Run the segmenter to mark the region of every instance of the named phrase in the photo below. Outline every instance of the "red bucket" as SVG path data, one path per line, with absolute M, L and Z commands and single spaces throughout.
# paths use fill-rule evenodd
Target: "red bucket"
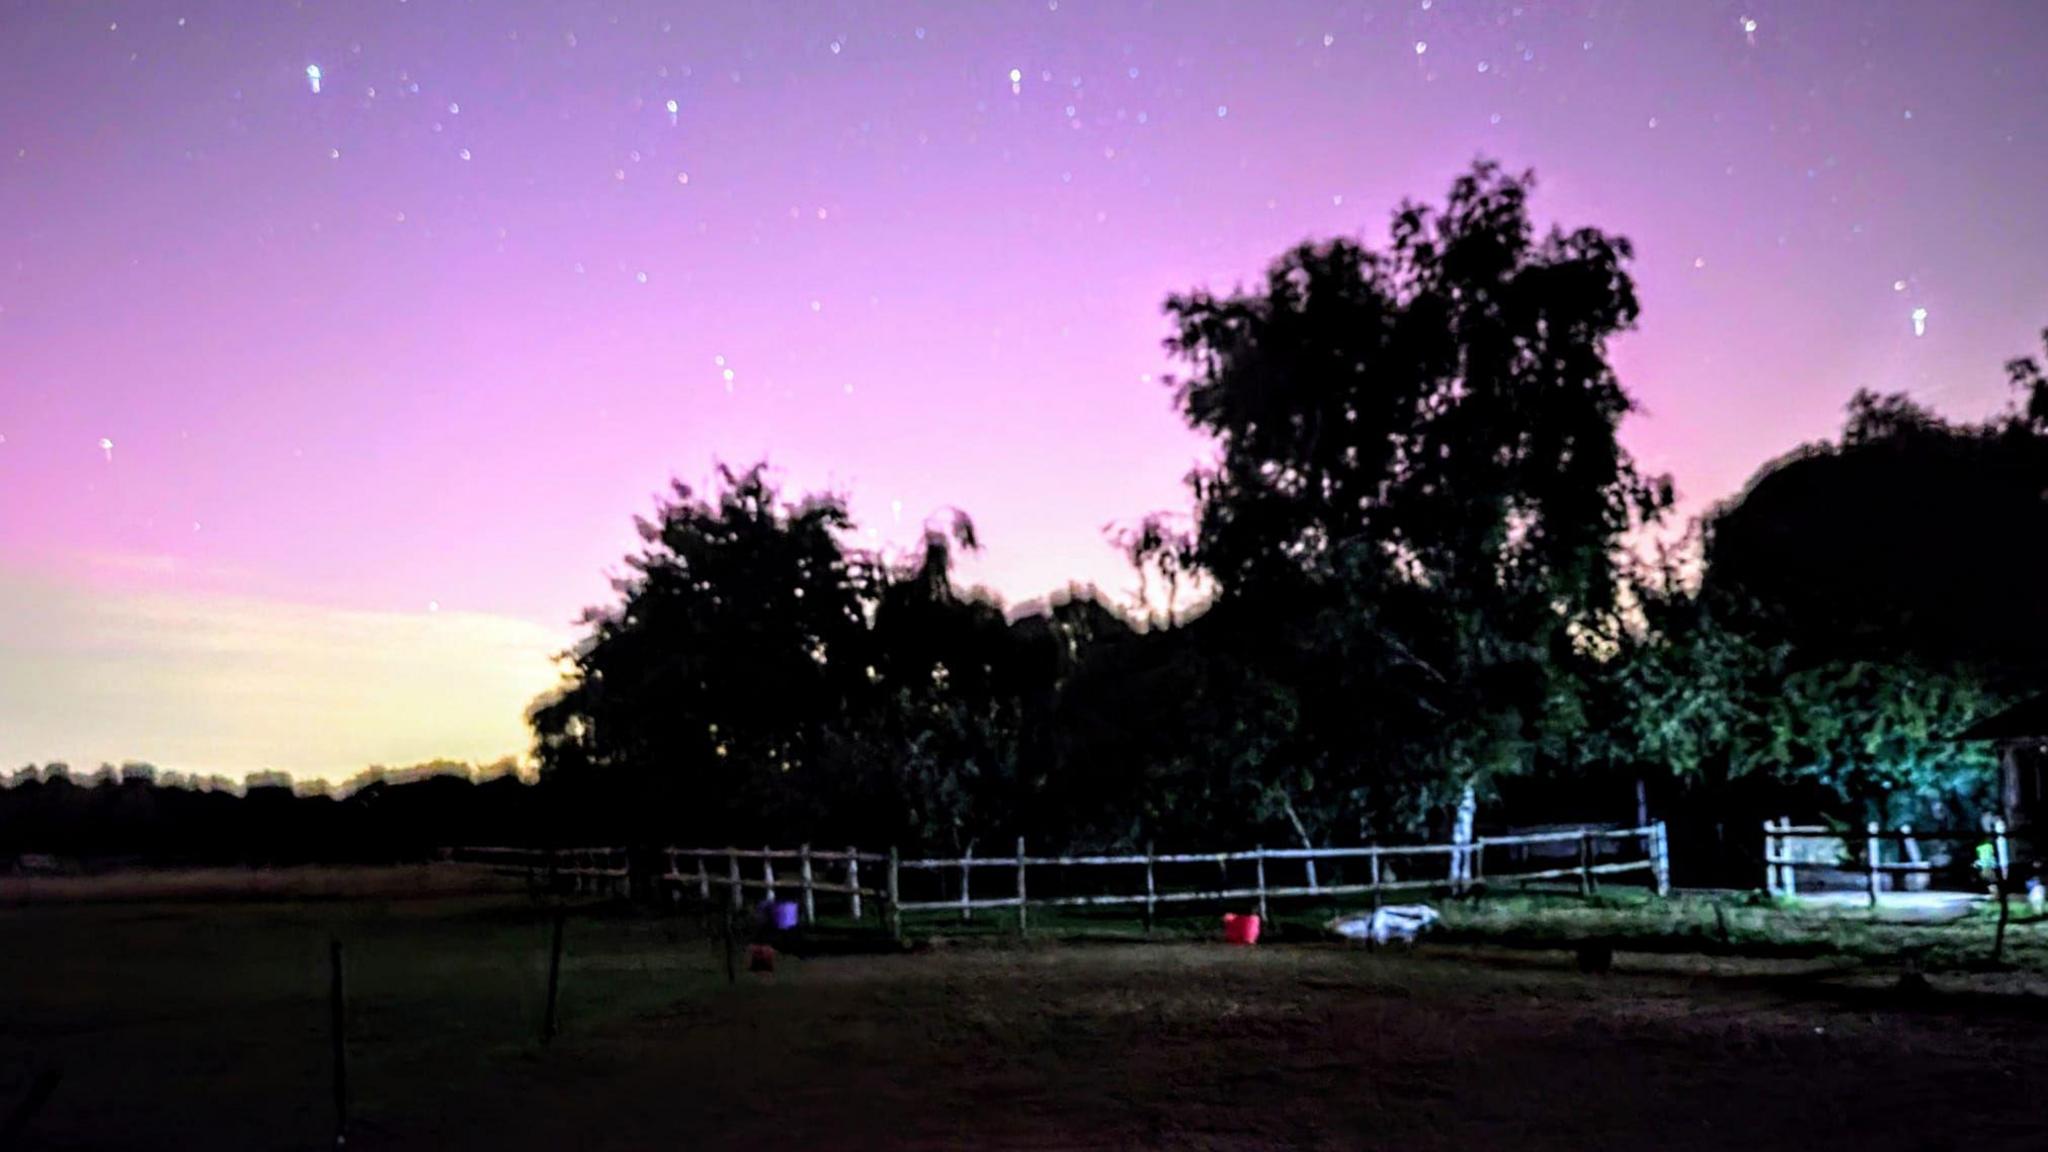
M 1224 940 L 1229 944 L 1248 945 L 1256 944 L 1260 934 L 1261 926 L 1260 916 L 1254 915 L 1239 915 L 1227 912 L 1223 917 Z

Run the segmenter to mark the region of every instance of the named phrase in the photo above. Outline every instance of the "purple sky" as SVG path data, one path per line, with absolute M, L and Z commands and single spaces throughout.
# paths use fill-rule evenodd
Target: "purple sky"
M 1179 479 L 1202 450 L 1170 411 L 1160 303 L 1170 290 L 1241 283 L 1304 236 L 1382 235 L 1401 195 L 1433 199 L 1478 154 L 1538 170 L 1540 216 L 1619 231 L 1636 241 L 1644 324 L 1616 349 L 1625 380 L 1648 409 L 1625 433 L 1647 466 L 1674 472 L 1691 511 L 1728 493 L 1770 456 L 1834 429 L 1854 388 L 1903 389 L 1972 417 L 2005 403 L 2002 360 L 2032 350 L 2048 314 L 2048 13 L 2034 3 L 1596 2 L 804 4 L 38 3 L 0 1 L 0 745 L 0 762 L 145 758 L 184 768 L 342 775 L 368 761 L 519 752 L 523 705 L 662 483 L 767 455 L 794 489 L 839 486 L 884 542 L 906 543 L 943 506 L 968 509 L 990 547 L 966 574 L 1017 601 L 1081 578 L 1123 593 L 1132 583 L 1100 534 L 1104 523 L 1184 503 Z

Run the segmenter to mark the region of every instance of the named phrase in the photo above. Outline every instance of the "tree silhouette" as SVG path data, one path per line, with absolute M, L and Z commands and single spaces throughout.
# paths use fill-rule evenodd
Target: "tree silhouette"
M 533 719 L 543 771 L 576 770 L 590 775 L 645 818 L 643 832 L 671 834 L 678 824 L 766 833 L 761 824 L 825 801 L 829 784 L 819 769 L 828 731 L 873 690 L 867 671 L 875 663 L 866 619 L 877 577 L 872 561 L 844 552 L 837 536 L 852 526 L 842 501 L 822 496 L 785 506 L 759 464 L 743 473 L 721 468 L 721 488 L 713 500 L 701 499 L 680 482 L 652 519 L 637 522 L 645 548 L 627 561 L 631 574 L 613 582 L 622 603 L 585 613 L 590 633 L 571 655 L 569 677 L 560 692 L 534 709 Z
M 2008 415 L 1980 424 L 1951 424 L 1902 396 L 1856 395 L 1840 442 L 1806 446 L 1762 470 L 1741 495 L 1708 517 L 1705 578 L 1710 589 L 1756 606 L 1754 628 L 1784 637 L 1816 660 L 1833 659 L 1976 664 L 2002 680 L 2030 681 L 2048 672 L 2048 598 L 2041 595 L 2041 574 L 2048 568 L 2048 389 L 2031 359 L 2007 365 L 2019 396 Z
M 1222 298 L 1202 291 L 1170 298 L 1171 348 L 1192 370 L 1170 381 L 1186 421 L 1216 438 L 1218 462 L 1189 476 L 1199 515 L 1189 557 L 1213 583 L 1235 658 L 1261 687 L 1247 690 L 1290 718 L 1249 771 L 1292 825 L 1414 825 L 1465 780 L 1523 767 L 1541 744 L 1553 671 L 1573 654 L 1572 628 L 1613 607 L 1619 539 L 1669 505 L 1669 482 L 1644 479 L 1616 441 L 1616 427 L 1633 406 L 1605 358 L 1608 338 L 1632 325 L 1638 313 L 1625 240 L 1589 229 L 1536 236 L 1525 203 L 1533 182 L 1483 162 L 1455 181 L 1443 207 L 1402 206 L 1383 252 L 1346 240 L 1298 247 L 1278 260 L 1260 288 Z

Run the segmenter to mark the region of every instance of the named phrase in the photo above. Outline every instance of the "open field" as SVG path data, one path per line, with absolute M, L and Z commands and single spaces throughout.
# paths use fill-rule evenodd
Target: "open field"
M 1193 941 L 1006 944 L 974 938 L 905 955 L 813 954 L 728 986 L 722 956 L 691 918 L 589 909 L 570 919 L 561 1038 L 541 1047 L 549 911 L 516 894 L 480 892 L 398 900 L 387 895 L 349 899 L 33 904 L 0 910 L 0 1098 L 11 1103 L 40 1065 L 56 1064 L 64 1079 L 28 1131 L 27 1147 L 311 1147 L 331 1144 L 326 955 L 330 936 L 348 948 L 354 1147 L 1174 1147 L 2031 1149 L 2048 1146 L 2048 1000 L 1960 991 L 1976 977 L 1938 977 L 1931 1001 L 1904 1001 L 1888 990 L 1894 974 L 1836 956 L 1752 958 L 1624 951 L 1609 976 L 1583 976 L 1544 944 L 1605 930 L 1622 912 L 1576 924 L 1563 906 L 1460 910 L 1465 939 L 1491 914 L 1556 935 L 1515 949 L 1448 943 L 1405 954 L 1314 944 L 1235 949 Z

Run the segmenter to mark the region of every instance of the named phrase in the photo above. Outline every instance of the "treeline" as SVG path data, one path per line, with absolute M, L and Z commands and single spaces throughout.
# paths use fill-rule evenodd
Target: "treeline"
M 372 768 L 337 787 L 315 780 L 296 785 L 282 773 L 255 773 L 238 784 L 226 778 L 160 773 L 147 764 L 108 765 L 90 774 L 75 774 L 64 764 L 25 767 L 5 779 L 0 798 L 0 865 L 24 866 L 22 857 L 51 857 L 44 867 L 100 867 L 129 861 L 190 865 L 402 862 L 428 859 L 443 846 L 486 842 L 551 843 L 559 825 L 548 801 L 562 789 L 538 787 L 520 776 L 509 761 L 479 767 L 443 761 L 394 770 Z
M 2036 582 L 2048 537 L 2048 392 L 2031 360 L 2011 365 L 2019 406 L 1986 424 L 1953 425 L 1899 397 L 1857 396 L 1840 442 L 1809 447 L 1700 524 L 1691 545 L 1646 562 L 1634 547 L 1672 505 L 1670 481 L 1641 473 L 1615 435 L 1634 405 L 1608 364 L 1607 342 L 1637 320 L 1627 241 L 1591 229 L 1537 233 L 1526 210 L 1530 181 L 1483 165 L 1456 182 L 1442 207 L 1403 206 L 1380 250 L 1342 239 L 1287 252 L 1255 288 L 1170 297 L 1175 405 L 1215 450 L 1188 478 L 1193 517 L 1149 516 L 1110 531 L 1139 573 L 1149 619 L 1136 624 L 1084 591 L 1019 615 L 953 585 L 952 560 L 977 544 L 965 518 L 934 528 L 921 558 L 896 565 L 856 548 L 846 504 L 829 494 L 784 502 L 762 468 L 726 473 L 712 494 L 678 487 L 647 521 L 614 605 L 592 610 L 562 689 L 532 713 L 544 774 L 604 788 L 621 835 L 745 842 L 889 842 L 952 851 L 1022 835 L 1060 845 L 1323 843 L 1441 832 L 1466 787 L 1491 800 L 1489 818 L 1633 818 L 1638 803 L 1686 821 L 1681 858 L 1782 812 L 1950 822 L 1985 810 L 1995 784 L 1989 752 L 1949 737 L 2038 678 L 2048 630 Z
M 1174 405 L 1214 450 L 1187 478 L 1191 516 L 1147 515 L 1108 531 L 1138 573 L 1142 602 L 1128 615 L 1083 588 L 1018 611 L 955 585 L 955 559 L 980 545 L 964 514 L 931 525 L 921 554 L 898 561 L 861 549 L 845 501 L 831 494 L 784 499 L 764 466 L 724 471 L 711 493 L 678 485 L 644 521 L 613 604 L 588 610 L 562 684 L 531 710 L 540 784 L 419 783 L 325 801 L 337 830 L 378 811 L 418 811 L 376 843 L 853 843 L 947 852 L 1031 841 L 1071 848 L 1350 842 L 1442 834 L 1467 789 L 1481 797 L 1483 823 L 1636 818 L 1640 805 L 1669 820 L 1681 882 L 1754 878 L 1753 838 L 1763 818 L 1786 814 L 1954 825 L 1991 810 L 1997 783 L 1989 750 L 1951 738 L 1971 722 L 2043 683 L 2048 642 L 2048 384 L 2035 360 L 2008 364 L 2016 405 L 1984 423 L 1953 423 L 1902 398 L 1857 393 L 1840 439 L 1794 452 L 1697 525 L 1687 544 L 1646 560 L 1641 548 L 1670 515 L 1671 481 L 1641 472 L 1616 435 L 1635 404 L 1609 365 L 1608 342 L 1638 319 L 1628 241 L 1593 229 L 1539 233 L 1528 216 L 1530 181 L 1482 164 L 1455 182 L 1442 206 L 1403 205 L 1380 249 L 1344 239 L 1292 249 L 1254 287 L 1169 297 Z M 227 803 L 194 793 L 194 812 Z

